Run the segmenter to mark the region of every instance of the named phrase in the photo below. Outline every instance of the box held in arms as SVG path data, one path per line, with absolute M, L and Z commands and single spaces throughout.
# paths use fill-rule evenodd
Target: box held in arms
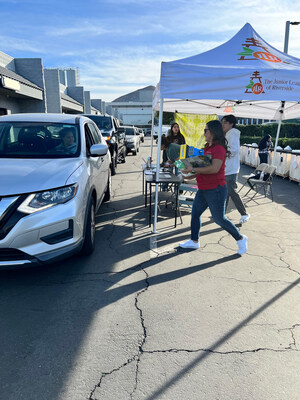
M 210 154 L 208 155 L 200 155 L 183 159 L 178 160 L 174 163 L 178 169 L 183 170 L 183 169 L 192 168 L 198 168 L 205 167 L 211 165 L 211 156 Z

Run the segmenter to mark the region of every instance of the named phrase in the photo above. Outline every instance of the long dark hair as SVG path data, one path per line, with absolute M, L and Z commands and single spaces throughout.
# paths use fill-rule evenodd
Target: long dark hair
M 209 130 L 213 136 L 213 140 L 212 145 L 214 145 L 218 144 L 225 148 L 226 152 L 226 156 L 228 157 L 230 156 L 230 152 L 228 149 L 228 142 L 225 136 L 223 131 L 222 126 L 219 120 L 212 120 L 206 123 Z
M 263 139 L 260 141 L 258 146 L 260 150 L 262 150 L 266 148 L 267 148 L 267 143 L 268 141 L 271 137 L 272 136 L 268 134 L 266 135 L 265 135 Z
M 172 123 L 171 127 L 168 133 L 168 139 L 169 139 L 171 143 L 175 141 L 179 144 L 185 144 L 185 139 L 183 135 L 180 130 L 179 124 L 175 122 L 173 123 Z M 179 129 L 177 135 L 174 135 L 173 130 L 174 125 L 177 125 Z

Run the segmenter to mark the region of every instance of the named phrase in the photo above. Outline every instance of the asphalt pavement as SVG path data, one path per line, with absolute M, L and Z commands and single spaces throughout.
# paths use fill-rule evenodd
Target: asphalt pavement
M 190 210 L 182 210 L 183 224 L 179 221 L 175 229 L 172 207 L 160 207 L 156 235 L 148 225 L 148 209 L 143 206 L 141 160 L 150 154 L 150 140 L 147 136 L 139 154 L 127 156 L 126 163 L 118 165 L 117 173 L 113 178 L 113 197 L 110 202 L 101 206 L 97 219 L 96 250 L 90 258 L 75 257 L 50 267 L 0 273 L 0 397 L 6 400 L 194 400 L 300 400 L 300 394 L 300 197 L 300 186 L 296 183 L 276 177 L 273 184 L 274 202 L 262 196 L 247 203 L 247 210 L 251 215 L 250 220 L 238 228 L 249 238 L 248 253 L 239 257 L 235 240 L 211 220 L 209 210 L 204 213 L 199 250 L 183 250 L 178 247 L 179 242 L 190 239 Z M 237 225 L 240 215 L 233 208 L 227 216 Z M 240 176 L 241 184 L 245 175 L 254 169 L 242 165 Z

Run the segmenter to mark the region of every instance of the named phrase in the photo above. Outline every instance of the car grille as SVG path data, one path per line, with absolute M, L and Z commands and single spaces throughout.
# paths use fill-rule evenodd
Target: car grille
M 0 247 L 0 262 L 11 261 L 26 260 L 30 260 L 28 261 L 34 260 L 34 257 L 30 256 L 27 254 L 21 251 L 16 249 L 5 248 L 1 249 Z
M 19 206 L 25 199 L 28 195 L 20 195 L 22 196 L 10 197 L 0 197 L 0 240 L 4 239 L 6 236 L 19 220 L 27 215 L 16 210 Z

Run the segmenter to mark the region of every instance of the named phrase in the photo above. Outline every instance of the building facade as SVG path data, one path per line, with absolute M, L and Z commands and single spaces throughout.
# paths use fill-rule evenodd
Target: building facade
M 107 104 L 106 112 L 117 117 L 122 121 L 124 125 L 133 125 L 143 127 L 151 127 L 152 115 L 152 102 L 153 94 L 155 87 L 153 86 L 148 86 L 130 93 L 120 97 Z
M 14 58 L 0 51 L 0 115 L 20 113 L 70 113 L 75 114 L 79 113 L 94 114 L 106 113 L 101 100 L 92 101 L 90 92 L 85 90 L 79 83 L 78 70 L 71 68 L 62 69 L 58 68 L 44 68 L 43 63 L 41 58 Z M 102 109 L 97 108 L 100 105 Z

